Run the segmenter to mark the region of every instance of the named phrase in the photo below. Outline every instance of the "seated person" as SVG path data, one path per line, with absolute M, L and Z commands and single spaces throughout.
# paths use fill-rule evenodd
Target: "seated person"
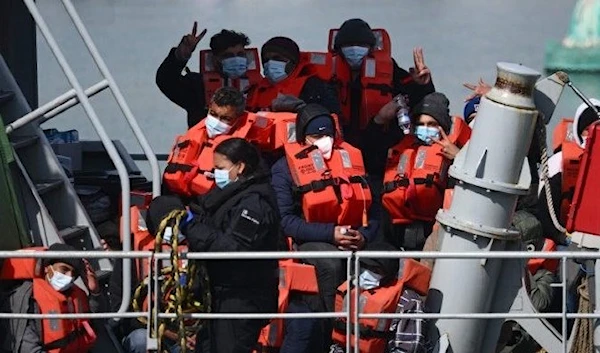
M 4 304 L 10 307 L 10 311 L 14 313 L 32 313 L 39 314 L 62 313 L 79 313 L 107 311 L 100 292 L 101 288 L 89 263 L 84 259 L 57 257 L 43 259 L 41 270 L 33 278 L 25 280 L 22 284 L 12 291 L 8 301 Z M 97 339 L 89 319 L 15 319 L 10 322 L 9 334 L 5 338 L 4 347 L 10 347 L 11 352 L 22 353 L 55 352 L 88 352 L 92 347 Z M 76 251 L 71 245 L 57 243 L 49 246 L 48 251 Z M 73 283 L 81 275 L 90 292 L 89 300 L 85 292 Z M 23 259 L 7 259 L 3 266 L 9 266 L 11 261 L 17 261 Z M 13 275 L 17 274 L 23 268 L 17 268 Z M 3 280 L 11 279 L 3 276 Z M 37 271 L 31 269 L 31 274 Z
M 261 48 L 261 60 L 263 64 L 265 78 L 248 93 L 248 110 L 253 112 L 269 110 L 290 111 L 295 111 L 295 109 L 278 108 L 276 98 L 284 96 L 299 98 L 304 103 L 319 103 L 334 113 L 338 113 L 340 108 L 337 95 L 332 87 L 322 79 L 312 67 L 310 62 L 303 60 L 299 47 L 292 39 L 285 37 L 275 37 L 268 40 Z

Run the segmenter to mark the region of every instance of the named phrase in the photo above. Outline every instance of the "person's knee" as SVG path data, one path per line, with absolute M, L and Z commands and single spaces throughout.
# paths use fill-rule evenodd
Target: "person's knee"
M 123 342 L 123 346 L 126 353 L 145 353 L 147 350 L 147 330 L 142 328 L 141 329 L 137 329 L 133 331 L 126 336 Z
M 338 273 L 344 269 L 344 262 L 339 259 L 334 259 L 322 258 L 316 259 L 306 259 L 304 262 L 311 264 L 317 267 L 319 272 Z M 300 245 L 299 250 L 304 252 L 319 251 L 338 251 L 338 249 L 332 244 L 320 242 L 311 242 Z

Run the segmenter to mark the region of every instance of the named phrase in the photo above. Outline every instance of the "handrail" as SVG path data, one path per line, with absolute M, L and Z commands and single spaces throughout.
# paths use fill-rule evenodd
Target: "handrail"
M 111 73 L 100 54 L 86 28 L 73 5 L 71 0 L 61 0 L 64 6 L 96 64 L 104 77 L 107 80 L 112 93 L 140 145 L 150 164 L 151 168 L 152 176 L 153 196 L 156 197 L 160 195 L 161 185 L 160 187 L 161 178 L 157 159 L 152 149 L 127 103 Z M 128 212 L 129 208 L 123 208 L 124 212 Z
M 394 251 L 390 252 L 372 251 L 291 252 L 279 251 L 278 252 L 230 253 L 182 253 L 180 258 L 210 260 L 233 259 L 241 260 L 260 259 L 318 258 L 347 259 L 347 269 L 350 270 L 351 261 L 355 268 L 354 273 L 358 273 L 361 258 L 435 258 L 470 259 L 494 258 L 499 259 L 529 259 L 533 258 L 562 259 L 561 271 L 566 271 L 566 259 L 600 259 L 600 252 L 551 252 L 505 251 L 481 253 L 467 252 L 468 253 L 413 252 Z M 567 313 L 565 304 L 561 312 L 541 313 L 534 312 L 530 313 L 499 312 L 487 313 L 385 313 L 363 314 L 357 310 L 351 311 L 348 303 L 342 312 L 295 313 L 189 313 L 182 315 L 187 319 L 213 320 L 218 319 L 289 319 L 312 318 L 346 318 L 347 332 L 350 332 L 350 324 L 355 326 L 354 336 L 347 334 L 346 349 L 350 349 L 350 340 L 353 336 L 356 346 L 360 337 L 360 330 L 355 330 L 360 319 L 457 319 L 505 320 L 542 319 L 561 319 L 564 325 L 568 319 L 600 319 L 600 312 L 588 313 Z M 97 252 L 75 251 L 17 251 L 0 251 L 0 259 L 9 258 L 56 258 L 57 256 L 67 258 L 144 258 L 160 260 L 170 258 L 170 253 L 155 253 L 148 251 L 119 251 Z M 148 306 L 148 311 L 113 313 L 44 314 L 0 313 L 0 319 L 39 319 L 43 318 L 66 319 L 76 319 L 80 318 L 101 319 L 133 318 L 151 315 L 152 306 Z M 177 314 L 161 312 L 156 314 L 156 318 L 167 319 L 177 318 Z M 566 329 L 562 328 L 562 347 L 565 352 L 568 339 Z M 354 291 L 355 306 L 359 299 L 360 291 Z M 351 270 L 347 271 L 346 281 L 352 281 Z M 563 286 L 563 305 L 566 299 L 566 286 Z M 352 315 L 352 320 L 347 319 Z
M 46 40 L 50 48 L 73 89 L 76 91 L 77 97 L 80 103 L 84 109 L 103 144 L 110 158 L 118 172 L 121 187 L 123 216 L 121 226 L 121 234 L 124 234 L 123 241 L 123 249 L 126 251 L 131 249 L 130 222 L 130 182 L 127 170 L 114 144 L 106 132 L 96 113 L 90 103 L 88 98 L 57 43 L 35 4 L 34 0 L 23 0 L 33 18 Z M 123 286 L 122 301 L 119 312 L 126 312 L 129 306 L 131 299 L 131 275 L 132 271 L 131 260 L 128 258 L 123 260 Z

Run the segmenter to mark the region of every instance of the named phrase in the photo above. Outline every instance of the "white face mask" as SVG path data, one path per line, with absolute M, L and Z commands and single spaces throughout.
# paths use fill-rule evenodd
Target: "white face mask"
M 48 279 L 52 287 L 56 290 L 60 292 L 60 291 L 64 291 L 68 289 L 72 286 L 73 282 L 73 278 L 60 272 L 55 270 L 51 267 L 53 273 L 52 278 Z
M 378 274 L 366 269 L 362 269 L 360 274 L 358 278 L 358 286 L 363 289 L 367 290 L 376 288 L 380 286 L 380 282 L 383 277 L 382 275 Z
M 206 118 L 205 123 L 206 128 L 209 138 L 213 138 L 219 135 L 226 134 L 231 130 L 232 126 L 229 125 L 221 121 L 213 116 L 208 114 Z
M 333 149 L 333 138 L 329 136 L 324 136 L 311 143 L 319 149 L 325 159 L 327 160 L 331 158 Z

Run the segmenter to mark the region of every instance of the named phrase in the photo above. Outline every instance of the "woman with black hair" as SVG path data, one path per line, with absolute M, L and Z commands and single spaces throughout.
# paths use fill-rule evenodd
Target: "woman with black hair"
M 261 169 L 259 153 L 253 145 L 241 138 L 232 138 L 221 143 L 216 147 L 214 155 L 214 171 L 217 187 L 190 204 L 190 218 L 182 227 L 182 233 L 186 235 L 190 252 L 237 252 L 276 251 L 281 238 L 280 219 L 274 192 L 270 184 L 268 174 Z M 207 262 L 212 298 L 212 313 L 277 313 L 278 287 L 278 260 L 212 260 Z M 260 320 L 233 319 L 235 320 L 209 320 L 209 328 L 211 340 L 211 352 L 250 352 L 255 348 L 260 331 L 270 321 Z

